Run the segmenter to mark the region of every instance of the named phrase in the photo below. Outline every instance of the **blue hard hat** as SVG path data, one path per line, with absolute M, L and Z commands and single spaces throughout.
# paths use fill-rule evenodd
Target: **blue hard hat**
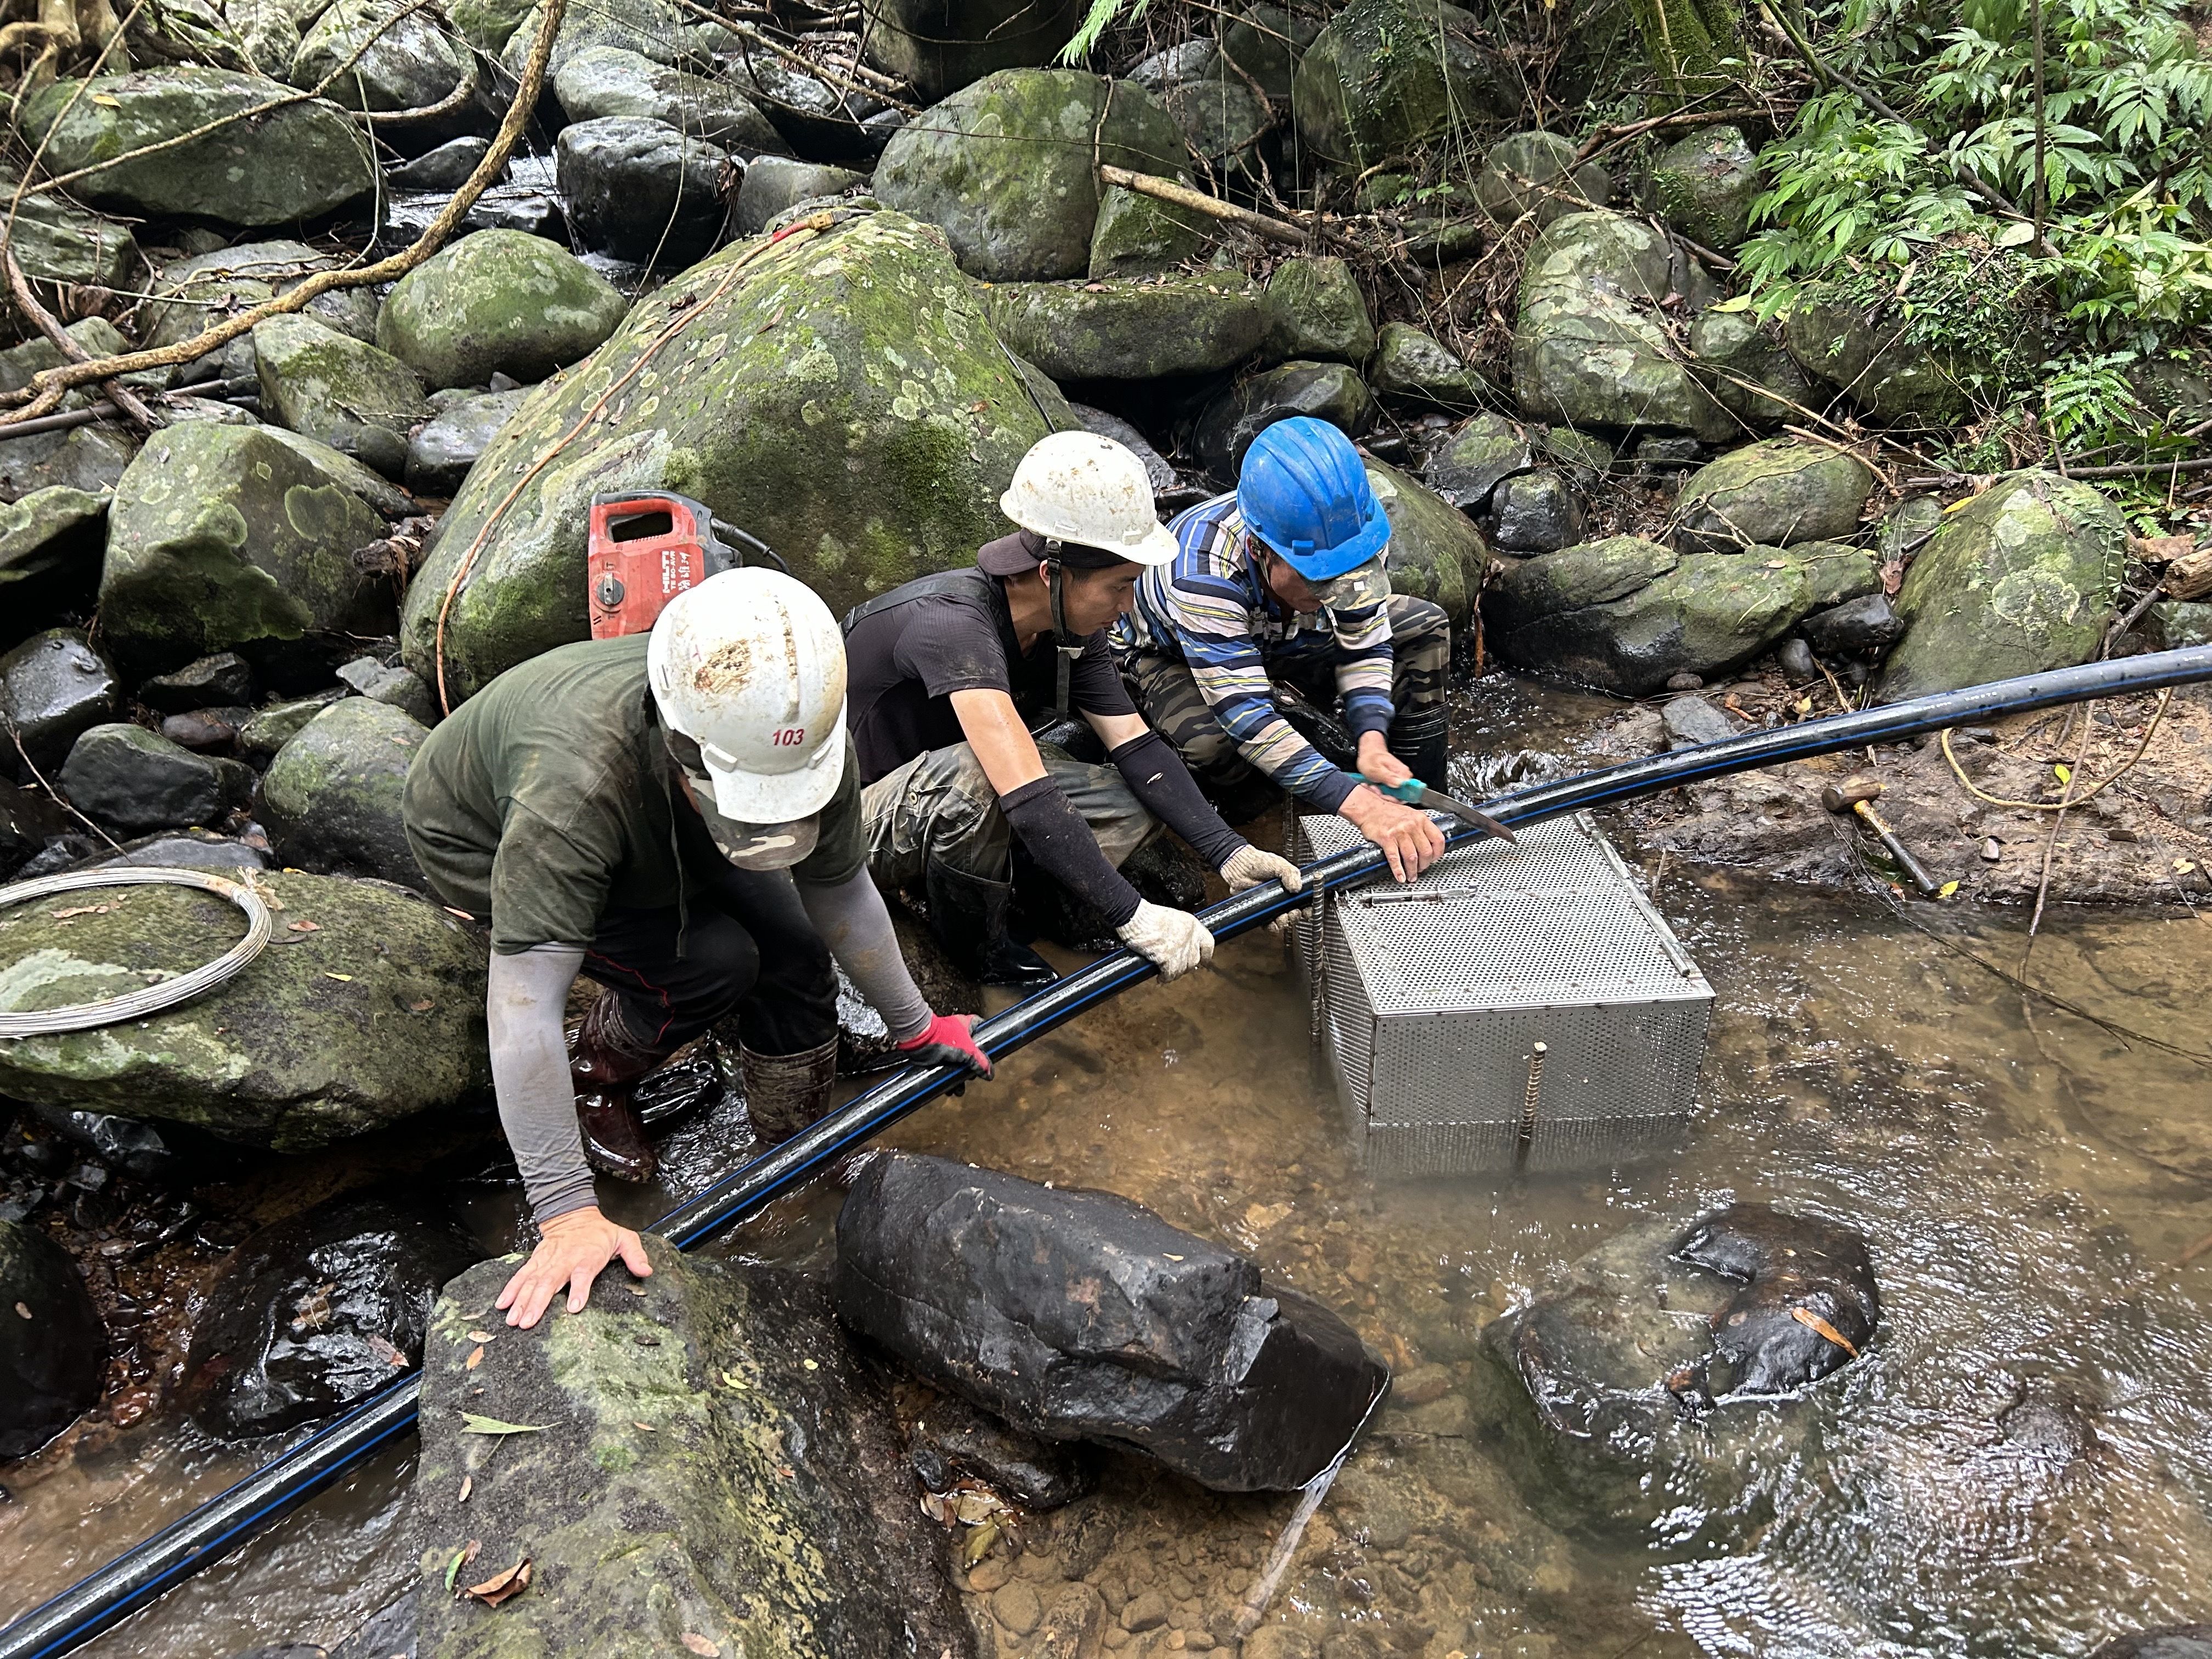
M 1390 536 L 1389 520 L 1370 486 L 1363 462 L 1349 439 L 1335 426 L 1313 416 L 1295 416 L 1273 422 L 1257 435 L 1244 455 L 1237 495 L 1239 511 L 1246 527 L 1310 580 L 1320 581 L 1342 575 L 1382 555 Z

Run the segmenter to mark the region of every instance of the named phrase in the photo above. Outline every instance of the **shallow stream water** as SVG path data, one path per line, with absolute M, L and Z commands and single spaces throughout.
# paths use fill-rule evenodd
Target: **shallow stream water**
M 1263 933 L 1224 947 L 1213 974 L 1129 993 L 1006 1062 L 999 1079 L 911 1119 L 898 1141 L 1054 1182 L 1109 1188 L 1251 1253 L 1269 1273 L 1340 1310 L 1417 1386 L 1383 1413 L 1322 1510 L 1275 1603 L 1275 1653 L 1340 1656 L 2075 1656 L 2125 1629 L 2212 1617 L 2212 1251 L 2182 1260 L 2212 1229 L 2212 1070 L 2022 994 L 1960 952 L 2018 971 L 2026 918 L 1912 905 L 1913 927 L 1888 897 L 1783 886 L 1673 865 L 1654 897 L 1717 993 L 1698 1108 L 1675 1150 L 1567 1176 L 1371 1183 L 1348 1148 L 1334 1097 L 1308 1061 L 1308 1008 L 1280 946 Z M 1863 1358 L 1792 1402 L 1722 1407 L 1694 1456 L 1656 1477 L 1649 1531 L 1596 1534 L 1481 1431 L 1504 1384 L 1480 1348 L 1485 1325 L 1556 1282 L 1565 1265 L 1638 1220 L 1694 1215 L 1729 1198 L 1758 1199 L 1857 1227 L 1869 1237 L 1884 1302 L 1881 1329 Z M 219 1659 L 259 1642 L 337 1639 L 414 1577 L 403 1456 L 379 1463 L 88 1650 Z M 1167 1622 L 1107 1644 L 1125 1654 L 1207 1650 L 1291 1506 L 1288 1497 L 1220 1498 L 1117 1459 L 1103 1488 L 1110 1543 L 1079 1561 L 1113 1616 L 1147 1589 L 1161 1592 Z M 20 1612 L 234 1475 L 241 1463 L 155 1428 L 24 1490 L 0 1510 L 0 1617 Z M 2212 915 L 2059 911 L 2046 920 L 2025 976 L 2116 1025 L 2194 1051 L 2212 1046 Z M 1464 787 L 1519 769 L 1497 753 L 1548 750 L 1569 763 L 1588 704 L 1489 682 L 1465 712 Z M 1072 1565 L 1065 1530 L 1041 1522 L 1023 1557 L 983 1563 L 975 1601 L 1002 1656 L 1033 1651 L 1024 1622 Z M 831 1200 L 793 1200 L 723 1248 L 783 1260 L 820 1260 Z M 678 1132 L 677 1180 L 701 1178 L 729 1129 L 708 1121 Z M 635 1194 L 629 1218 L 649 1219 L 662 1199 Z

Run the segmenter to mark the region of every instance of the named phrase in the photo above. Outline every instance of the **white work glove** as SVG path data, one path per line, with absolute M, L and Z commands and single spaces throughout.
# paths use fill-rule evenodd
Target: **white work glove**
M 1233 896 L 1271 881 L 1279 881 L 1286 892 L 1294 894 L 1301 890 L 1304 877 L 1298 867 L 1285 859 L 1248 844 L 1239 848 L 1218 870 Z M 1280 935 L 1295 921 L 1297 912 L 1286 910 L 1268 922 L 1269 932 Z
M 1216 941 L 1203 923 L 1191 914 L 1141 900 L 1134 915 L 1115 931 L 1124 944 L 1154 963 L 1164 981 L 1172 981 L 1211 960 Z

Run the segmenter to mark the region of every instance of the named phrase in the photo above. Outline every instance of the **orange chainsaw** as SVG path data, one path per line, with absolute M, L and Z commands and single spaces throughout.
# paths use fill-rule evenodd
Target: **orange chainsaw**
M 589 511 L 586 589 L 591 634 L 596 640 L 647 631 L 676 595 L 743 562 L 724 538 L 727 537 L 756 550 L 788 574 L 782 559 L 756 537 L 716 520 L 703 503 L 671 491 L 595 495 Z

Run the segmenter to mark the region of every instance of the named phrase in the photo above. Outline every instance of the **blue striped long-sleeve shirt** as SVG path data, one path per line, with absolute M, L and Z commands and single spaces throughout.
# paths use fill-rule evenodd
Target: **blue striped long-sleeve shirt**
M 1276 710 L 1267 674 L 1271 665 L 1325 656 L 1333 665 L 1345 720 L 1354 734 L 1387 731 L 1391 721 L 1392 644 L 1385 605 L 1299 616 L 1291 612 L 1266 589 L 1232 492 L 1190 507 L 1170 523 L 1181 550 L 1170 564 L 1147 568 L 1138 586 L 1127 635 L 1135 648 L 1182 659 L 1190 669 L 1200 691 L 1245 759 L 1291 795 L 1331 812 L 1338 809 L 1355 783 L 1323 758 Z

